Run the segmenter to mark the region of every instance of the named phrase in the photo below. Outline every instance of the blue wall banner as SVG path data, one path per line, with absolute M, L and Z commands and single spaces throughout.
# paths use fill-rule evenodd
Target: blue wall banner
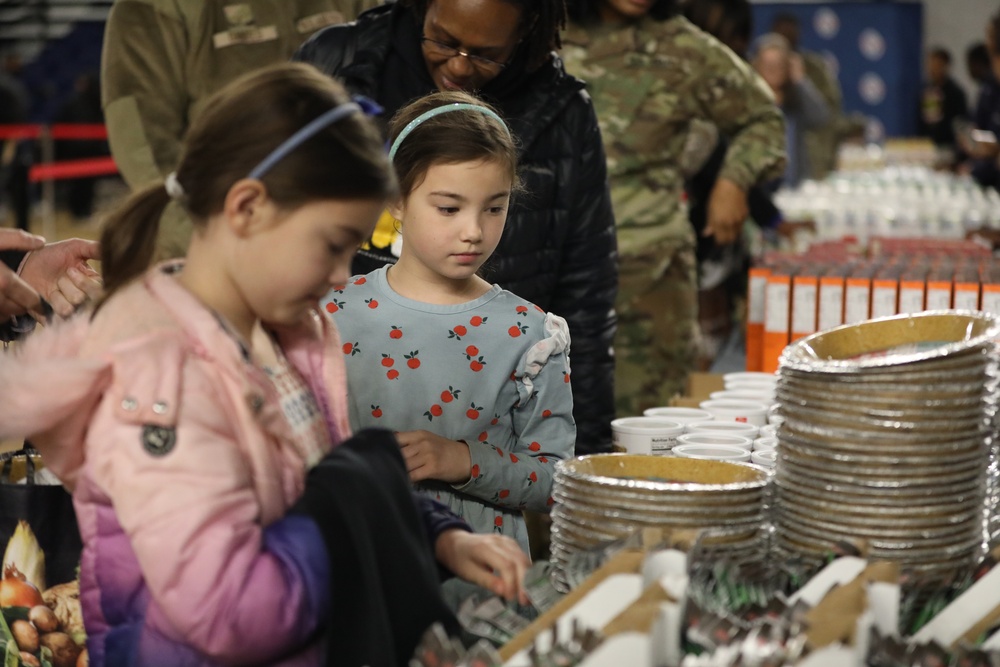
M 822 54 L 831 66 L 842 87 L 844 112 L 860 112 L 878 121 L 870 129 L 876 136 L 903 137 L 916 135 L 923 73 L 922 35 L 923 8 L 920 2 L 868 1 L 827 3 L 766 2 L 753 5 L 754 37 L 769 31 L 774 17 L 781 12 L 795 15 L 800 21 L 800 48 Z

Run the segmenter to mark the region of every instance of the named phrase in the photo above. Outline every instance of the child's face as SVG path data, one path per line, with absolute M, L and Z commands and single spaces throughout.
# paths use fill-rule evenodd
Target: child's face
M 382 200 L 363 200 L 326 200 L 309 203 L 288 212 L 280 211 L 271 204 L 272 223 L 254 233 L 247 243 L 241 262 L 239 280 L 243 298 L 255 316 L 266 323 L 289 325 L 299 322 L 308 310 L 317 308 L 319 300 L 324 297 L 333 285 L 346 283 L 351 274 L 351 262 L 360 244 L 369 237 L 385 204 Z
M 507 215 L 512 184 L 509 168 L 495 161 L 477 161 L 452 164 L 436 164 L 429 168 L 422 182 L 406 196 L 401 207 L 394 207 L 392 213 L 403 222 L 403 246 L 399 265 L 432 282 L 467 280 L 473 276 L 492 254 L 500 241 Z

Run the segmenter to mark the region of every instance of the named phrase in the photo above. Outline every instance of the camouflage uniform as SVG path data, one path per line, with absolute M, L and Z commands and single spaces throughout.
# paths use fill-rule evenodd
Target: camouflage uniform
M 382 3 L 378 0 L 244 0 L 238 3 L 215 0 L 116 0 L 108 18 L 102 57 L 102 99 L 112 153 L 121 174 L 133 190 L 162 180 L 176 165 L 184 132 L 212 93 L 238 76 L 266 65 L 289 60 L 299 45 L 320 28 L 353 19 L 361 10 Z M 185 253 L 191 227 L 179 207 L 170 206 L 162 219 L 158 247 L 162 256 L 178 256 Z
M 563 40 L 566 69 L 587 81 L 598 114 L 607 154 L 610 185 L 617 226 L 620 262 L 619 325 L 615 343 L 616 367 L 616 407 L 619 415 L 636 414 L 645 407 L 666 404 L 672 396 L 682 391 L 697 353 L 697 285 L 694 235 L 683 199 L 683 174 L 699 165 L 682 165 L 681 156 L 701 153 L 687 144 L 694 120 L 704 118 L 732 140 L 721 175 L 746 189 L 760 179 L 780 176 L 784 165 L 784 126 L 782 116 L 762 81 L 724 45 L 679 16 L 660 23 L 648 18 L 627 26 L 587 28 L 571 24 Z
M 830 111 L 830 121 L 822 127 L 805 131 L 804 136 L 809 169 L 807 176 L 813 179 L 820 180 L 835 169 L 839 144 L 841 140 L 842 106 L 842 93 L 837 79 L 833 74 L 826 60 L 818 53 L 803 50 L 800 54 L 802 58 L 806 77 L 817 89 Z

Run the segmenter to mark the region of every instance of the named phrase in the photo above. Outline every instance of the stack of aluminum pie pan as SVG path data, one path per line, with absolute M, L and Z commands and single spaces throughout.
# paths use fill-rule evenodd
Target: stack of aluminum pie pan
M 556 464 L 553 495 L 556 504 L 552 511 L 551 559 L 558 569 L 567 565 L 573 555 L 603 546 L 634 534 L 637 530 L 649 527 L 679 530 L 725 529 L 725 537 L 720 537 L 716 548 L 736 556 L 760 547 L 761 528 L 764 523 L 764 497 L 770 476 L 769 472 L 756 466 L 707 460 L 616 454 L 598 454 L 561 461 Z
M 987 313 L 967 311 L 928 311 L 839 327 L 804 338 L 788 346 L 782 356 L 777 394 L 782 423 L 777 432 L 775 539 L 779 549 L 819 562 L 838 542 L 862 540 L 872 558 L 893 560 L 923 576 L 944 578 L 969 565 L 980 555 L 984 540 L 988 474 L 994 443 L 997 396 L 997 340 L 1000 335 L 1000 318 Z

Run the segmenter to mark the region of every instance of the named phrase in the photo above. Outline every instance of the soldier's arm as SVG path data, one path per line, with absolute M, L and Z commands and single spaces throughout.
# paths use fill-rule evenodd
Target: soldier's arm
M 817 89 L 833 114 L 839 114 L 842 107 L 842 94 L 839 83 L 827 63 L 818 53 L 804 53 L 803 57 L 807 77 Z
M 116 0 L 107 22 L 102 57 L 102 102 L 108 127 L 110 148 L 117 165 L 127 183 L 134 189 L 161 179 L 175 167 L 179 155 L 180 143 L 187 124 L 188 95 L 185 83 L 185 56 L 188 46 L 187 31 L 176 3 L 171 0 Z
M 745 192 L 756 183 L 780 177 L 786 163 L 784 119 L 765 83 L 744 63 L 723 47 L 715 43 L 706 43 L 699 66 L 704 74 L 695 78 L 694 96 L 701 108 L 702 116 L 714 122 L 723 134 L 729 137 L 730 145 L 718 179 L 732 182 Z

